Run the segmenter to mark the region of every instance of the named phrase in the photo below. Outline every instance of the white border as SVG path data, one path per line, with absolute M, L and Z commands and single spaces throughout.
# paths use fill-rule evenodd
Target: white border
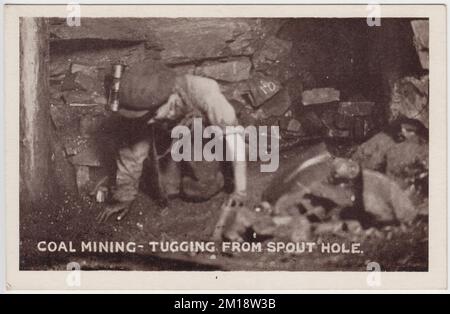
M 382 17 L 422 17 L 428 13 L 433 18 L 430 22 L 430 66 L 432 70 L 430 74 L 430 127 L 430 208 L 443 208 L 436 216 L 430 215 L 430 273 L 382 273 L 383 289 L 434 289 L 447 287 L 447 254 L 442 258 L 443 253 L 447 251 L 446 214 L 446 179 L 442 170 L 446 168 L 446 153 L 439 149 L 447 145 L 442 131 L 446 126 L 446 69 L 439 60 L 446 62 L 445 34 L 446 12 L 435 12 L 424 6 L 414 8 L 414 12 L 409 12 L 411 7 L 399 6 L 383 6 Z M 296 289 L 367 289 L 366 280 L 367 272 L 250 272 L 235 272 L 194 272 L 164 272 L 146 272 L 144 277 L 142 272 L 115 272 L 87 272 L 82 274 L 83 288 L 124 289 L 123 282 L 128 283 L 126 288 L 139 289 L 148 289 L 157 282 L 159 289 L 283 289 L 290 287 Z M 82 7 L 82 16 L 119 16 L 124 15 L 137 17 L 154 16 L 178 16 L 177 11 L 182 10 L 182 16 L 222 16 L 227 15 L 235 17 L 248 16 L 268 16 L 272 17 L 295 16 L 337 17 L 348 16 L 358 17 L 365 16 L 365 6 L 351 7 L 347 6 L 327 7 L 314 5 L 306 7 L 270 6 L 264 11 L 264 6 L 249 6 L 247 10 L 241 6 L 237 11 L 228 5 L 218 9 L 211 6 L 175 7 L 141 7 L 132 15 L 128 13 L 137 7 L 129 6 L 110 6 L 99 13 L 96 6 Z M 19 272 L 13 268 L 18 265 L 18 245 L 14 247 L 14 241 L 9 237 L 8 242 L 8 280 L 14 289 L 64 289 L 66 272 Z M 14 102 L 14 95 L 7 93 L 7 104 L 16 103 L 17 106 L 8 106 L 6 114 L 7 139 L 6 143 L 6 170 L 8 189 L 16 192 L 8 193 L 6 200 L 9 208 L 18 208 L 18 102 Z M 6 85 L 5 92 L 14 91 L 18 93 L 18 80 L 14 80 L 14 66 L 18 64 L 10 61 L 17 59 L 18 43 L 17 29 L 8 28 L 6 39 Z M 34 16 L 40 12 L 39 16 L 65 16 L 65 6 L 53 7 L 34 6 L 28 12 L 26 6 L 4 8 L 8 12 L 5 21 L 8 26 L 14 22 L 11 12 L 18 8 L 25 16 Z M 7 226 L 8 237 L 18 234 L 18 221 L 14 220 L 8 208 Z M 193 274 L 202 284 L 193 282 Z M 435 252 L 441 253 L 435 258 Z M 219 280 L 214 279 L 218 275 Z

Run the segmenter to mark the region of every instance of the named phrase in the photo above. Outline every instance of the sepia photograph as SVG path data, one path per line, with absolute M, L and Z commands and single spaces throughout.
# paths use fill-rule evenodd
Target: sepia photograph
M 94 10 L 88 6 L 74 4 L 61 6 L 66 15 L 45 13 L 44 6 L 35 7 L 43 14 L 16 14 L 18 51 L 10 53 L 17 58 L 17 104 L 6 104 L 17 107 L 18 144 L 18 151 L 17 197 L 18 241 L 11 244 L 18 253 L 18 272 L 84 271 L 192 273 L 238 272 L 273 273 L 374 272 L 429 273 L 433 262 L 430 251 L 431 214 L 446 218 L 446 208 L 431 207 L 430 165 L 438 163 L 438 172 L 446 173 L 445 164 L 430 154 L 431 141 L 432 107 L 442 105 L 429 99 L 445 99 L 447 93 L 429 87 L 443 82 L 442 76 L 431 76 L 433 65 L 430 35 L 430 15 L 425 9 L 409 14 L 382 15 L 386 6 L 361 5 L 366 15 L 338 14 L 334 16 L 257 14 L 257 6 L 244 6 L 247 14 L 212 16 L 214 5 L 196 14 L 143 14 L 83 14 Z M 446 68 L 445 56 L 436 66 Z M 445 229 L 439 240 L 446 246 Z M 439 35 L 445 40 L 446 26 Z

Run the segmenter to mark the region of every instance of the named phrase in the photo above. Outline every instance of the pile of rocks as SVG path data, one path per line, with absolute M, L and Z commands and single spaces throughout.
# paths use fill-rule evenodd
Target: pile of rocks
M 420 217 L 428 216 L 428 181 L 429 159 L 428 134 L 429 86 L 428 73 L 418 77 L 405 77 L 397 80 L 393 86 L 389 109 L 391 126 L 387 129 L 377 134 L 356 148 L 350 159 L 343 159 L 336 168 L 336 162 L 323 145 L 312 149 L 299 159 L 297 168 L 289 170 L 286 174 L 274 179 L 266 190 L 261 205 L 253 210 L 244 208 L 238 213 L 226 236 L 233 240 L 242 240 L 250 232 L 254 238 L 274 237 L 294 241 L 303 241 L 324 236 L 336 235 L 360 240 L 370 233 L 375 233 L 378 237 L 390 240 L 394 233 L 402 233 L 420 224 Z M 416 36 L 415 43 L 423 69 L 428 70 L 428 51 L 423 47 L 428 47 L 428 22 L 419 20 L 411 22 Z M 374 103 L 366 102 L 340 102 L 338 112 L 343 117 L 363 117 L 369 115 Z M 347 180 L 341 181 L 329 180 L 342 172 Z M 304 105 L 309 105 L 308 94 L 314 92 L 308 92 L 303 99 Z M 367 230 L 363 230 L 369 226 L 376 227 Z
M 401 226 L 411 226 L 417 222 L 418 218 L 427 214 L 420 205 L 426 203 L 426 195 L 422 194 L 420 198 L 413 198 L 412 189 L 406 187 L 403 182 L 398 181 L 398 172 L 416 165 L 411 163 L 412 158 L 396 164 L 396 172 L 392 169 L 386 173 L 370 169 L 370 165 L 361 160 L 356 162 L 358 151 L 352 159 L 334 157 L 327 150 L 324 144 L 312 148 L 304 153 L 296 167 L 276 176 L 266 188 L 262 196 L 261 203 L 252 209 L 243 207 L 236 211 L 236 215 L 226 234 L 229 239 L 235 241 L 250 240 L 270 238 L 285 239 L 296 242 L 313 240 L 324 236 L 363 237 L 374 230 L 383 229 L 388 226 L 392 228 L 406 228 Z M 415 158 L 423 157 L 428 152 L 424 151 L 422 157 L 415 154 Z

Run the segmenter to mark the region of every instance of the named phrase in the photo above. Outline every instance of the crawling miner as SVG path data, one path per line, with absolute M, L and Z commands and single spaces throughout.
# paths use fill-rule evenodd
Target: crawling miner
M 363 228 L 411 222 L 417 216 L 417 211 L 405 191 L 401 189 L 399 185 L 380 172 L 362 168 L 358 163 L 350 159 L 333 157 L 327 150 L 325 144 L 320 144 L 306 151 L 295 167 L 275 177 L 262 195 L 262 202 L 253 210 L 242 211 L 236 215 L 235 221 L 227 231 L 227 237 L 236 241 L 243 241 L 251 229 L 255 236 L 263 237 L 283 234 L 294 241 L 300 241 L 309 240 L 314 226 L 326 224 L 332 225 L 345 220 L 357 220 Z
M 226 126 L 236 126 L 238 123 L 234 109 L 221 92 L 216 81 L 208 78 L 191 75 L 176 75 L 174 71 L 159 62 L 151 60 L 136 64 L 126 70 L 121 80 L 119 97 L 120 105 L 119 113 L 124 117 L 143 119 L 150 125 L 170 121 L 174 125 L 181 124 L 189 126 L 193 118 L 203 118 L 206 124 L 217 126 L 223 130 L 225 146 L 233 154 L 238 154 L 239 147 L 243 147 L 243 134 L 237 133 L 226 134 L 225 130 Z M 117 214 L 117 220 L 121 220 L 128 212 L 138 193 L 138 189 L 143 170 L 144 161 L 151 155 L 155 155 L 154 139 L 149 129 L 148 136 L 138 140 L 131 146 L 120 149 L 117 160 L 117 169 L 115 185 L 112 196 L 112 201 L 98 217 L 99 221 L 106 221 L 112 214 Z M 169 160 L 172 170 L 164 182 L 168 183 L 163 189 L 172 196 L 178 195 L 191 196 L 197 200 L 206 200 L 224 187 L 224 178 L 221 174 L 221 165 L 216 162 L 187 162 L 187 165 L 174 164 Z M 246 163 L 235 158 L 232 162 L 233 166 L 234 190 L 222 208 L 222 213 L 217 224 L 213 237 L 217 239 L 221 238 L 223 225 L 231 208 L 242 206 L 246 200 Z M 157 158 L 153 158 L 153 162 L 158 163 Z M 189 172 L 190 176 L 185 175 Z

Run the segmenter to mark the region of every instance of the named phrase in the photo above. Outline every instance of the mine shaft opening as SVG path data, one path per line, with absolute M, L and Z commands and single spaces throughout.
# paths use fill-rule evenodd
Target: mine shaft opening
M 344 18 L 340 19 L 292 19 L 282 26 L 277 35 L 281 38 L 291 40 L 293 44 L 293 63 L 297 60 L 310 65 L 310 69 L 304 72 L 312 73 L 311 77 L 304 80 L 304 88 L 323 87 L 333 86 L 341 92 L 341 100 L 347 101 L 368 100 L 376 102 L 380 109 L 380 113 L 386 113 L 394 82 L 403 76 L 420 76 L 428 72 L 422 68 L 415 48 L 414 37 L 410 19 L 381 19 L 380 26 L 374 25 L 370 26 L 367 19 L 353 18 Z

